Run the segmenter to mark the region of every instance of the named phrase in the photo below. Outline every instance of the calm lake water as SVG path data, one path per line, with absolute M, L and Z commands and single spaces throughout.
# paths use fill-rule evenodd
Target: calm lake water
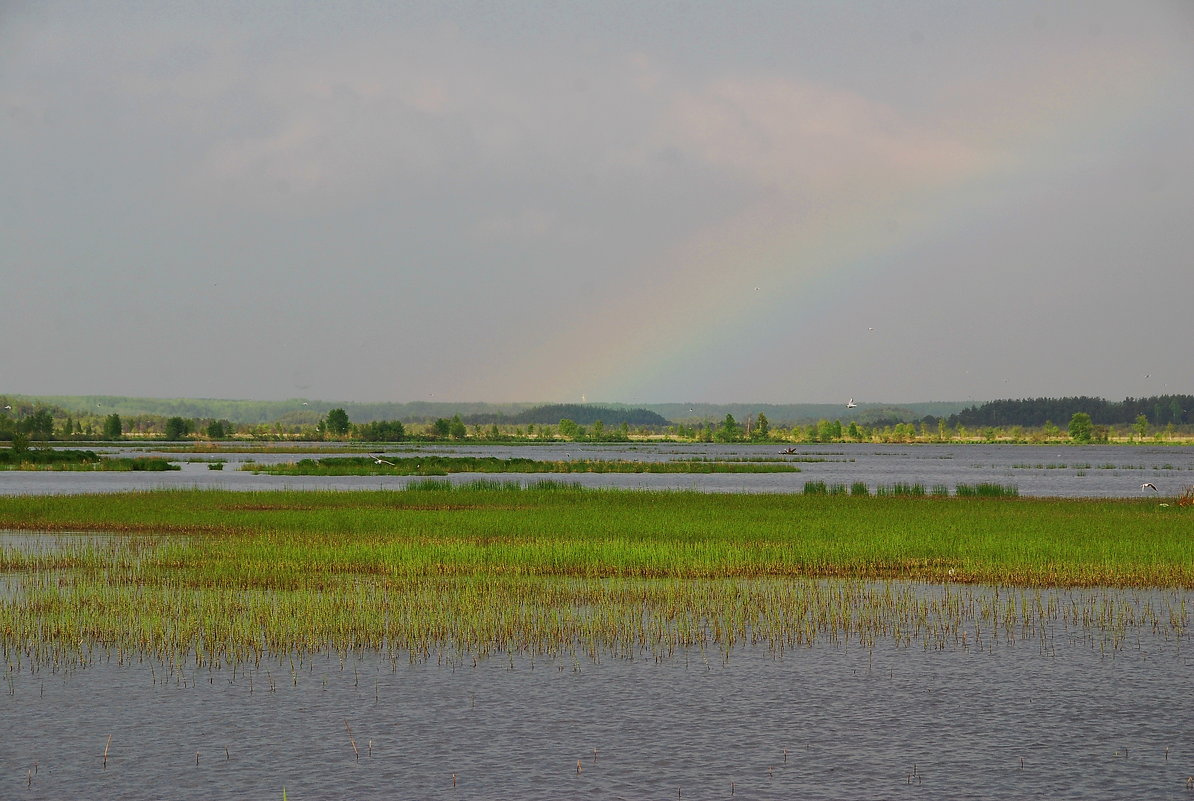
M 6 674 L 0 701 L 0 798 L 245 799 L 313 799 L 559 799 L 840 799 L 844 798 L 1003 799 L 1192 799 L 1185 780 L 1194 773 L 1194 655 L 1189 638 L 1130 630 L 1116 649 L 1083 633 L 1058 629 L 1046 641 L 988 642 L 986 648 L 828 642 L 776 655 L 759 646 L 736 649 L 729 659 L 692 650 L 667 659 L 533 660 L 523 655 L 415 663 L 370 652 L 341 661 L 328 655 L 264 663 L 257 668 L 171 669 L 155 661 L 120 665 L 113 656 L 81 669 L 21 668 Z M 548 477 L 594 486 L 694 488 L 707 491 L 800 492 L 805 481 L 946 484 L 992 482 L 1015 485 L 1026 496 L 1133 497 L 1147 480 L 1172 495 L 1194 482 L 1194 449 L 1132 447 L 918 446 L 839 445 L 801 448 L 796 456 L 780 457 L 775 446 L 648 445 L 562 445 L 538 447 L 423 447 L 418 451 L 553 459 L 782 458 L 800 460 L 797 474 L 703 475 L 575 474 Z M 293 461 L 303 456 L 266 450 L 225 455 L 223 472 L 193 462 L 172 473 L 0 473 L 0 493 L 81 493 L 169 487 L 368 489 L 402 487 L 410 478 L 280 478 L 235 470 L 244 461 Z M 54 548 L 72 537 L 12 534 L 7 547 Z M 1192 593 L 1178 592 L 1179 603 L 1194 604 Z M 527 482 L 541 477 L 484 475 Z
M 600 459 L 646 461 L 741 459 L 772 459 L 788 461 L 802 470 L 796 473 L 722 474 L 453 474 L 445 479 L 459 484 L 480 478 L 532 482 L 543 480 L 566 481 L 592 487 L 675 488 L 719 492 L 801 492 L 806 481 L 847 484 L 866 482 L 870 488 L 902 482 L 923 484 L 927 490 L 941 483 L 952 493 L 956 485 L 989 482 L 1016 486 L 1022 496 L 1053 497 L 1140 497 L 1142 483 L 1152 482 L 1162 495 L 1175 495 L 1194 484 L 1194 447 L 1136 446 L 901 445 L 843 444 L 799 447 L 795 455 L 780 455 L 778 445 L 638 444 L 603 445 L 563 443 L 541 446 L 393 446 L 384 452 L 392 454 L 433 453 L 442 455 L 516 457 L 550 460 Z M 411 477 L 290 477 L 255 475 L 238 469 L 247 462 L 272 463 L 296 461 L 312 454 L 261 450 L 205 456 L 145 450 L 122 454 L 163 456 L 181 464 L 182 471 L 161 473 L 0 472 L 0 494 L 47 494 L 113 492 L 164 487 L 216 487 L 236 490 L 295 489 L 356 489 L 401 488 Z M 205 462 L 186 462 L 194 458 L 225 461 L 224 470 L 210 470 Z
M 363 655 L 343 663 L 329 655 L 235 671 L 100 663 L 82 670 L 21 672 L 8 676 L 0 710 L 7 734 L 0 741 L 0 797 L 35 799 L 78 797 L 138 799 L 280 798 L 284 786 L 290 799 L 644 799 L 873 799 L 1190 799 L 1185 777 L 1194 773 L 1194 656 L 1187 643 L 1139 634 L 1115 651 L 1064 634 L 1047 650 L 1036 641 L 992 644 L 987 650 L 932 650 L 881 643 L 872 649 L 840 644 L 785 651 L 779 658 L 758 647 L 736 650 L 728 661 L 693 650 L 667 660 L 537 661 L 515 656 L 449 665 Z M 361 756 L 354 755 L 346 720 Z M 102 753 L 112 734 L 106 768 Z

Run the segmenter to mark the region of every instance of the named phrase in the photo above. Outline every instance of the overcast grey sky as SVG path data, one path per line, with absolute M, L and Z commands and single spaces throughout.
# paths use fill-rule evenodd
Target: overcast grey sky
M 22 2 L 0 3 L 0 392 L 359 400 L 822 402 L 956 400 L 1091 394 L 1112 398 L 1193 391 L 1191 318 L 1194 251 L 1194 2 L 662 2 Z

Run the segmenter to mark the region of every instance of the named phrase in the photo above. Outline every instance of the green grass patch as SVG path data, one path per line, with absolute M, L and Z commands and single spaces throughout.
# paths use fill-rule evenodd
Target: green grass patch
M 412 457 L 384 457 L 384 463 L 370 457 L 338 457 L 301 460 L 297 462 L 271 465 L 247 463 L 240 469 L 260 473 L 289 476 L 403 475 L 433 476 L 457 473 L 688 473 L 706 474 L 717 473 L 749 473 L 800 472 L 800 468 L 781 462 L 726 462 L 695 460 L 648 462 L 624 460 L 567 460 L 553 461 L 522 458 L 472 457 L 449 457 L 424 455 Z
M 1019 497 L 1018 487 L 1011 485 L 1002 485 L 994 483 L 985 482 L 973 485 L 965 484 L 958 484 L 955 488 L 955 494 L 960 497 L 985 497 L 1002 498 Z
M 1052 631 L 1053 625 L 1091 627 L 1121 640 L 1127 624 L 1186 632 L 1189 588 L 1194 588 L 1194 540 L 1188 534 L 1194 510 L 1143 499 L 1089 500 L 848 494 L 721 494 L 680 491 L 591 490 L 554 482 L 545 486 L 482 480 L 461 488 L 432 477 L 403 490 L 350 492 L 167 490 L 109 495 L 0 497 L 0 528 L 37 532 L 114 531 L 122 536 L 72 538 L 62 547 L 34 549 L 0 546 L 0 572 L 14 579 L 0 599 L 0 644 L 9 663 L 87 661 L 97 647 L 130 659 L 142 655 L 216 663 L 261 659 L 263 655 L 371 648 L 421 655 L 473 652 L 665 654 L 690 644 L 728 649 L 749 641 L 782 648 L 846 636 L 864 643 L 880 636 L 937 645 Z M 1072 587 L 1171 588 L 1172 605 L 1140 607 L 1094 589 L 1093 600 L 1061 603 L 1049 591 Z M 938 585 L 931 593 L 897 580 Z
M 90 450 L 58 450 L 46 448 L 17 451 L 10 449 L 0 450 L 0 470 L 45 471 L 159 471 L 181 470 L 180 466 L 164 459 L 153 457 L 103 457 Z

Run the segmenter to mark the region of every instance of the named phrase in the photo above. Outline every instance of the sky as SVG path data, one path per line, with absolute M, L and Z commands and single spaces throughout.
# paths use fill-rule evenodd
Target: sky
M 1114 399 L 1194 391 L 1191 350 L 1194 256 L 1194 4 L 1186 0 L 1020 2 L 731 2 L 229 2 L 0 0 L 0 393 L 366 401 L 875 403 L 1091 395 Z

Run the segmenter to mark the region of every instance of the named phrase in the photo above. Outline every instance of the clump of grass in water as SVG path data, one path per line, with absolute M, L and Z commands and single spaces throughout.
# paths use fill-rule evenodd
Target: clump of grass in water
M 926 493 L 923 484 L 915 483 L 898 482 L 892 485 L 880 486 L 876 488 L 876 495 L 883 496 L 910 497 L 924 497 Z
M 963 484 L 956 485 L 955 494 L 960 497 L 983 497 L 1004 498 L 1019 497 L 1018 487 L 1014 485 L 1002 485 L 994 483 L 984 482 L 975 485 Z

